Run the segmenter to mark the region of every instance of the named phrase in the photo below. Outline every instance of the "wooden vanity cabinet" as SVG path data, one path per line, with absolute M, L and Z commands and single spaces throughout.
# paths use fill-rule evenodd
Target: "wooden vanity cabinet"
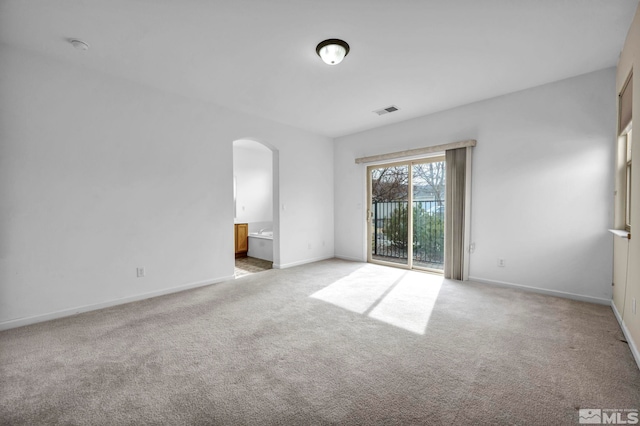
M 243 257 L 247 257 L 248 247 L 248 224 L 246 223 L 234 224 L 235 232 L 235 258 Z

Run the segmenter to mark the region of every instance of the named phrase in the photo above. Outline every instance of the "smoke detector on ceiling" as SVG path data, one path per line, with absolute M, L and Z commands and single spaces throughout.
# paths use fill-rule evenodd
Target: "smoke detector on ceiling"
M 379 116 L 382 115 L 394 112 L 399 110 L 400 109 L 396 106 L 392 106 L 394 105 L 388 107 L 373 111 L 375 113 L 379 115 Z

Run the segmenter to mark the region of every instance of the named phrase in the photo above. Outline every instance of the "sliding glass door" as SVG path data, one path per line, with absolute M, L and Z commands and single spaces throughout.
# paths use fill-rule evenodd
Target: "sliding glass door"
M 443 156 L 415 161 L 372 166 L 368 167 L 368 242 L 368 258 L 370 262 L 387 264 L 400 267 L 431 270 L 441 272 L 443 268 L 444 256 L 444 221 L 445 169 Z
M 369 167 L 369 181 L 370 185 L 369 202 L 369 225 L 370 231 L 369 236 L 371 243 L 369 254 L 369 261 L 388 262 L 396 264 L 409 265 L 409 239 L 408 210 L 410 177 L 408 164 L 390 165 Z
M 412 181 L 413 195 L 412 199 L 413 211 L 413 266 L 441 271 L 443 270 L 444 260 L 445 186 L 445 160 L 439 157 L 438 161 L 434 161 L 412 164 Z

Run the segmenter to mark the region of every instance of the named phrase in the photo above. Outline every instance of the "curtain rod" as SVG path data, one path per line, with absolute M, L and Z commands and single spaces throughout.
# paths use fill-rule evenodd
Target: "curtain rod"
M 386 160 L 391 160 L 437 152 L 466 147 L 475 147 L 478 141 L 471 139 L 467 140 L 450 143 L 421 148 L 414 149 L 390 153 L 359 158 L 355 159 L 355 163 L 358 164 L 376 162 Z

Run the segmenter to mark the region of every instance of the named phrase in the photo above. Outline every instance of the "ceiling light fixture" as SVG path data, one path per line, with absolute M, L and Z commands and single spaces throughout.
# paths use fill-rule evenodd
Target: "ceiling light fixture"
M 74 47 L 79 50 L 85 51 L 89 49 L 89 45 L 85 42 L 77 39 L 69 39 L 69 41 L 73 46 Z
M 337 39 L 328 39 L 318 44 L 316 48 L 316 52 L 325 63 L 329 65 L 337 65 L 346 57 L 350 50 L 349 45 L 345 41 Z

